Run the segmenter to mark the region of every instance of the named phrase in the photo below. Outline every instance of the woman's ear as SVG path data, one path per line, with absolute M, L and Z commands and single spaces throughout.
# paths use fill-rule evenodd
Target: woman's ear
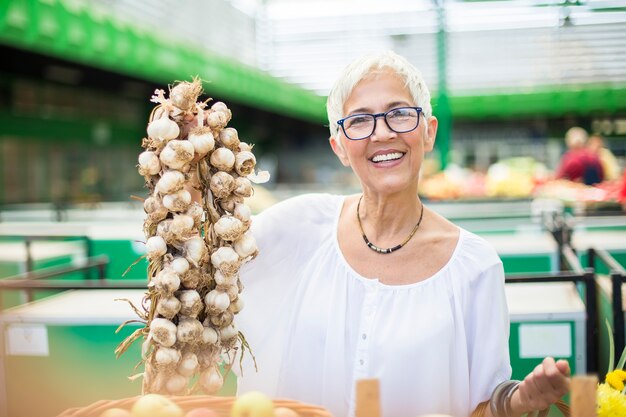
M 349 160 L 346 153 L 344 148 L 340 141 L 340 139 L 336 137 L 330 137 L 329 140 L 332 149 L 342 164 L 346 167 L 350 166 Z
M 426 135 L 424 142 L 424 151 L 429 152 L 433 150 L 435 142 L 438 125 L 438 121 L 435 116 L 431 116 L 428 120 Z

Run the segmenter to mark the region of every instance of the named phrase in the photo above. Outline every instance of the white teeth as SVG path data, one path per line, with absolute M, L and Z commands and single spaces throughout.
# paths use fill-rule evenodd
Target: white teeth
M 374 162 L 380 162 L 384 161 L 395 160 L 400 158 L 405 154 L 398 152 L 393 152 L 395 153 L 383 154 L 374 156 L 371 160 Z

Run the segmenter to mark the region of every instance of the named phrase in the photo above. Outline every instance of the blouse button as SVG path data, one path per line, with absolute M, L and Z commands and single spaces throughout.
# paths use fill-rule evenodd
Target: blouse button
M 367 337 L 367 336 L 364 332 L 364 334 L 362 334 L 362 338 L 364 341 Z
M 363 365 L 364 364 L 364 360 L 362 359 L 359 360 L 360 365 Z

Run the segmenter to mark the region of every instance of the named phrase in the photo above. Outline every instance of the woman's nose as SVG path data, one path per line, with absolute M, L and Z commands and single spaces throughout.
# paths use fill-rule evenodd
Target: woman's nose
M 370 138 L 371 141 L 384 141 L 393 138 L 397 135 L 394 131 L 390 129 L 386 122 L 384 118 L 380 118 L 376 119 L 376 122 L 374 130 Z

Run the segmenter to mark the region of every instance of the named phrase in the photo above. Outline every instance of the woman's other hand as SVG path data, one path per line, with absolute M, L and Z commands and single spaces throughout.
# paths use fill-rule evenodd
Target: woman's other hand
M 556 402 L 569 392 L 570 382 L 570 368 L 569 363 L 565 360 L 561 360 L 555 361 L 552 357 L 547 357 L 529 374 L 525 378 L 520 384 L 511 399 L 511 407 L 516 415 L 536 410 L 542 410 L 547 408 Z

